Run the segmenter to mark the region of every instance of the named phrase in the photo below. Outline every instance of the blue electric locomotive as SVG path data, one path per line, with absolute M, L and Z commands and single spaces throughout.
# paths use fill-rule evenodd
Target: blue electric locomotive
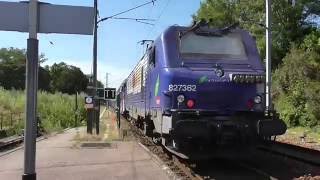
M 272 136 L 281 135 L 286 131 L 285 123 L 274 116 L 266 116 L 265 99 L 265 70 L 258 53 L 255 41 L 247 31 L 232 27 L 221 29 L 212 29 L 199 23 L 191 27 L 171 26 L 155 40 L 129 76 L 122 84 L 119 89 L 121 113 L 132 120 L 149 136 L 160 142 L 169 150 L 185 158 L 191 157 L 194 152 L 201 152 L 204 147 L 211 147 L 210 152 L 221 149 L 235 149 L 235 147 L 247 147 L 255 144 L 263 139 L 268 139 Z

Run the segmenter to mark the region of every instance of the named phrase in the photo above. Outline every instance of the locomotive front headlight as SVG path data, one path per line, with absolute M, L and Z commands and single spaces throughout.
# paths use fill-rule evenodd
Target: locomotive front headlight
M 262 97 L 258 95 L 254 98 L 254 103 L 259 104 L 262 102 Z
M 184 102 L 185 98 L 184 95 L 181 95 L 177 96 L 177 100 L 179 104 L 180 103 Z

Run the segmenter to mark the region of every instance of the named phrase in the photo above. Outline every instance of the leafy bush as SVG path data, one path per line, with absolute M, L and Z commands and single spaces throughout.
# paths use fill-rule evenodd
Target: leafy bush
M 293 6 L 290 1 L 282 0 L 272 0 L 272 6 L 272 59 L 273 61 L 272 65 L 275 69 L 282 61 L 282 59 L 288 52 L 292 43 L 296 43 L 300 44 L 304 37 L 312 31 L 312 27 L 316 24 L 320 24 L 318 19 L 320 16 L 320 4 L 318 0 L 305 0 L 295 1 L 295 5 Z M 265 53 L 266 48 L 265 43 L 265 30 L 264 26 L 265 12 L 265 1 L 263 0 L 252 1 L 218 0 L 204 0 L 201 1 L 199 10 L 193 15 L 193 19 L 197 21 L 204 19 L 208 21 L 210 26 L 217 27 L 226 27 L 236 22 L 240 22 L 240 27 L 250 31 L 256 38 L 258 48 L 262 57 Z
M 320 69 L 320 32 L 316 37 L 314 32 L 306 37 L 303 44 L 299 47 L 294 46 L 283 60 L 283 64 L 277 69 L 273 75 L 273 93 L 276 110 L 280 113 L 281 117 L 286 121 L 289 126 L 299 126 L 315 127 L 320 125 L 320 73 L 319 75 Z
M 45 132 L 50 132 L 60 130 L 69 127 L 73 127 L 76 125 L 75 120 L 75 114 L 76 116 L 75 107 L 75 95 L 72 96 L 60 93 L 51 94 L 46 92 L 38 92 L 38 113 L 41 120 L 41 124 Z M 3 112 L 17 113 L 24 112 L 25 106 L 25 92 L 18 90 L 5 90 L 0 87 L 0 113 Z M 81 94 L 78 98 L 78 125 L 80 125 L 80 122 L 85 119 L 84 98 L 84 94 Z M 14 126 L 17 128 L 13 128 L 13 132 L 20 131 L 20 128 L 23 127 L 24 121 L 18 121 L 20 122 Z M 24 114 L 23 117 L 24 120 Z

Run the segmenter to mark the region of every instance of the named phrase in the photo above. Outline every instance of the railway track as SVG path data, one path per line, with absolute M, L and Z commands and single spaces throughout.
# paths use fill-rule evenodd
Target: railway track
M 307 163 L 318 166 L 320 166 L 320 151 L 312 149 L 286 143 L 274 141 L 275 142 L 271 142 L 267 144 L 269 145 L 263 145 L 258 147 L 259 150 L 265 151 L 282 156 L 283 156 Z
M 198 162 L 196 163 L 198 167 L 193 170 L 198 174 L 205 179 L 266 179 L 270 180 L 281 179 L 295 179 L 320 180 L 320 166 L 319 162 L 320 152 L 315 150 L 292 145 L 274 142 L 271 146 L 262 146 L 252 153 L 251 156 L 243 159 L 211 159 L 206 162 Z
M 13 136 L 1 139 L 0 140 L 0 152 L 3 152 L 14 148 L 21 145 L 24 141 L 24 136 L 22 135 L 15 135 Z M 42 133 L 38 133 L 37 135 L 37 141 L 39 140 L 38 138 L 44 137 Z
M 136 138 L 155 155 L 171 169 L 176 175 L 173 179 L 187 179 L 196 180 L 219 179 L 296 179 L 320 179 L 320 177 L 316 178 L 312 178 L 320 175 L 320 152 L 318 151 L 297 146 L 275 142 L 271 142 L 271 144 L 260 146 L 254 154 L 248 159 L 243 160 L 225 159 L 210 159 L 203 161 L 192 162 L 181 159 L 176 156 L 171 154 L 164 148 L 160 145 L 155 144 L 151 138 L 143 135 L 142 131 L 125 119 L 122 120 L 129 124 L 130 129 Z
M 130 129 L 133 133 L 135 137 L 139 139 L 139 141 L 163 162 L 176 174 L 172 179 L 195 180 L 203 180 L 216 179 L 217 176 L 219 180 L 220 179 L 228 179 L 232 176 L 238 177 L 234 173 L 230 177 L 228 174 L 224 174 L 226 168 L 228 169 L 234 171 L 241 171 L 241 173 L 245 172 L 247 178 L 253 174 L 254 174 L 255 179 L 267 179 L 267 174 L 248 165 L 241 164 L 238 162 L 230 160 L 224 161 L 226 160 L 221 160 L 211 159 L 206 161 L 192 162 L 182 159 L 172 154 L 160 145 L 155 144 L 152 139 L 152 138 L 144 136 L 142 131 L 128 121 L 127 121 L 129 125 Z M 232 164 L 232 167 L 228 166 L 227 163 Z M 227 167 L 222 169 L 220 168 L 226 166 Z M 125 119 L 122 120 L 126 121 Z
M 6 138 L 5 138 L 0 141 L 0 152 L 5 151 L 11 148 L 16 147 L 16 146 L 21 144 L 23 142 L 24 138 L 23 136 L 14 136 Z

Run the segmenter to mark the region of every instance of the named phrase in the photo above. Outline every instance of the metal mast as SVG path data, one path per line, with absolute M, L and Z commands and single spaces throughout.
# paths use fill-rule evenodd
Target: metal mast
M 22 176 L 22 180 L 36 180 L 35 162 L 36 148 L 36 143 L 37 121 L 36 117 L 37 111 L 37 99 L 38 77 L 38 42 L 37 36 L 38 30 L 38 0 L 29 0 L 29 38 L 27 41 L 27 51 L 26 74 L 26 95 L 27 93 L 26 102 L 26 110 L 25 114 L 26 118 L 25 124 L 24 141 L 25 146 L 24 155 L 24 173 Z
M 271 21 L 271 6 L 272 0 L 266 0 L 266 105 L 267 111 L 268 111 L 272 110 L 273 106 L 272 108 L 271 88 L 271 50 L 272 46 Z

